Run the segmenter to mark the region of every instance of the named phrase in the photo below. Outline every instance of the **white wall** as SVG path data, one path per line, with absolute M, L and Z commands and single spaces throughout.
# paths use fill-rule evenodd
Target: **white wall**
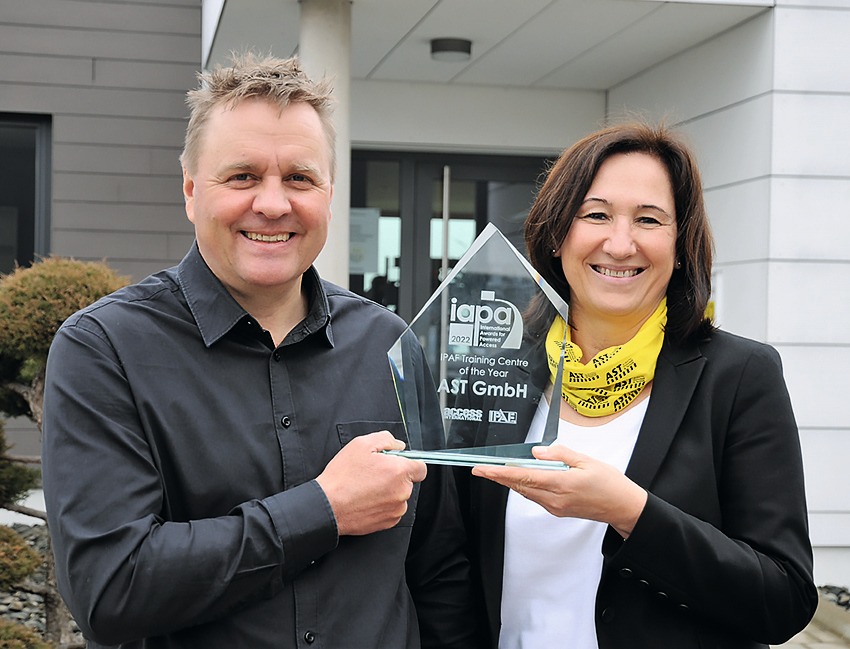
M 812 0 L 806 3 L 776 2 L 776 8 L 609 91 L 610 112 L 642 109 L 656 116 L 666 114 L 683 123 L 697 151 L 704 178 L 708 208 L 717 241 L 718 312 L 722 328 L 773 344 L 780 352 L 799 427 L 805 464 L 812 540 L 815 547 L 815 577 L 818 584 L 850 585 L 850 490 L 845 488 L 846 463 L 850 456 L 850 425 L 843 379 L 850 360 L 850 196 L 850 69 L 841 63 L 850 60 L 850 4 Z
M 775 259 L 769 279 L 768 337 L 782 353 L 795 410 L 800 424 L 809 493 L 811 530 L 816 549 L 816 578 L 850 586 L 850 490 L 842 487 L 850 452 L 850 415 L 847 408 L 845 368 L 850 366 L 850 248 L 850 119 L 850 48 L 846 36 L 850 31 L 850 4 L 811 0 L 803 6 L 780 0 L 775 11 L 776 58 L 772 164 L 771 257 Z
M 548 155 L 559 152 L 590 131 L 600 126 L 605 114 L 605 96 L 604 92 L 498 88 L 489 86 L 463 87 L 450 85 L 354 80 L 352 84 L 351 111 L 351 136 L 353 148 L 442 151 L 471 153 L 478 152 L 510 154 Z

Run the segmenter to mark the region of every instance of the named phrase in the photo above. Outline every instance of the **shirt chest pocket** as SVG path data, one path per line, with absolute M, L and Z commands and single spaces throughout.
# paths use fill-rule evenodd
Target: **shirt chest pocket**
M 356 437 L 376 432 L 387 430 L 397 439 L 404 441 L 406 445 L 408 438 L 402 421 L 357 421 L 337 424 L 337 430 L 339 438 L 340 447 L 344 446 L 349 442 Z
M 402 421 L 360 421 L 336 424 L 341 448 L 356 437 L 385 430 L 390 432 L 395 437 L 408 444 L 406 432 Z M 419 492 L 419 484 L 415 484 L 412 495 L 408 503 L 408 510 L 395 527 L 408 527 L 412 526 L 415 516 L 416 505 Z

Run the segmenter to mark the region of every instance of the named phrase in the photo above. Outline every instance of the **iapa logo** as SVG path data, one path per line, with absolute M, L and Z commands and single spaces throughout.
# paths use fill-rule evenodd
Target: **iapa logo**
M 497 299 L 494 291 L 482 290 L 479 304 L 467 304 L 459 303 L 457 298 L 451 298 L 449 332 L 449 344 L 476 347 L 514 349 L 520 349 L 523 333 L 522 317 L 519 309 L 509 301 Z

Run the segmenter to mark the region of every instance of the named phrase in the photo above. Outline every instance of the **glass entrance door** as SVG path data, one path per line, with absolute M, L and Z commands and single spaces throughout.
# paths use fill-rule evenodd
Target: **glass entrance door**
M 547 164 L 546 159 L 508 156 L 476 156 L 355 152 L 352 157 L 352 253 L 350 286 L 354 291 L 381 302 L 410 321 L 438 286 L 444 275 L 457 261 L 488 222 L 493 222 L 523 253 L 522 226 L 536 192 L 538 182 Z

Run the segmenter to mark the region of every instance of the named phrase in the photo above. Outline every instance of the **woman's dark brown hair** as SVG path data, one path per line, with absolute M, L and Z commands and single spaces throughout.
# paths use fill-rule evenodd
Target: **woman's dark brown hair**
M 706 336 L 715 328 L 705 314 L 710 297 L 713 241 L 705 208 L 700 174 L 693 154 L 679 135 L 663 125 L 654 126 L 643 122 L 631 122 L 607 127 L 585 137 L 563 152 L 550 169 L 525 222 L 525 239 L 530 262 L 569 304 L 570 289 L 563 272 L 560 258 L 554 257 L 553 250 L 560 248 L 601 165 L 611 156 L 623 153 L 645 153 L 658 159 L 667 169 L 673 191 L 677 223 L 676 258 L 682 266 L 674 271 L 667 289 L 668 316 L 666 335 L 674 341 L 681 341 L 692 336 Z M 532 321 L 547 317 L 541 311 Z M 533 328 L 543 327 L 543 322 L 532 323 Z

